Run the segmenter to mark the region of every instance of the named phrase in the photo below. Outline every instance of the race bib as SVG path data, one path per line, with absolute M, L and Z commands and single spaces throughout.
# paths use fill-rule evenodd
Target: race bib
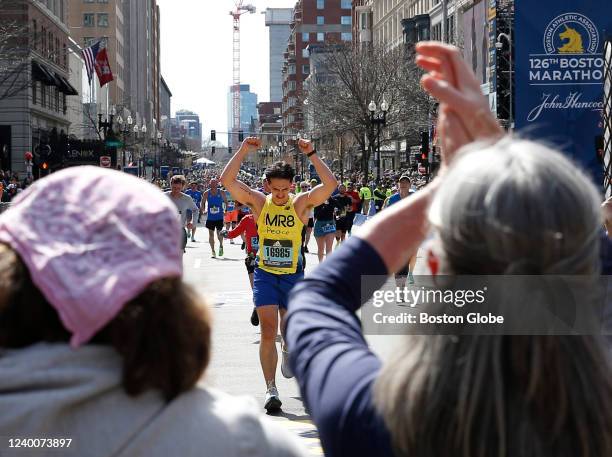
M 233 202 L 228 202 L 227 207 L 227 211 L 233 211 L 235 208 L 235 206 Z
M 259 240 L 258 236 L 253 236 L 255 237 L 251 237 L 251 245 L 254 251 L 259 249 Z
M 216 206 L 212 206 L 211 208 L 210 206 L 210 214 L 212 214 L 214 215 L 219 213 L 220 212 L 220 208 Z
M 336 231 L 336 228 L 334 224 L 329 224 L 329 223 L 322 226 L 322 232 L 326 234 L 332 233 Z
M 279 268 L 291 268 L 293 265 L 293 246 L 291 240 L 275 240 L 267 239 L 264 241 L 263 252 L 263 262 L 264 266 Z

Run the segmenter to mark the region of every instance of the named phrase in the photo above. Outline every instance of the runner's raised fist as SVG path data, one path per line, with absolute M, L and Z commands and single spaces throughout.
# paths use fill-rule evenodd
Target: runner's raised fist
M 241 149 L 246 149 L 247 153 L 254 152 L 255 152 L 260 148 L 262 143 L 260 138 L 255 137 L 249 137 L 245 138 L 242 144 Z
M 298 146 L 301 152 L 305 154 L 307 154 L 313 151 L 314 150 L 314 146 L 310 140 L 302 139 L 301 138 L 298 142 Z

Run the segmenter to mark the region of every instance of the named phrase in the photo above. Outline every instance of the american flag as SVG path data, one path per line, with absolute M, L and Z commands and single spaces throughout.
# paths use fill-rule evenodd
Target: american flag
M 88 76 L 88 80 L 91 85 L 92 78 L 94 73 L 94 68 L 97 56 L 100 46 L 100 40 L 91 46 L 86 48 L 82 51 L 82 55 L 84 59 Z

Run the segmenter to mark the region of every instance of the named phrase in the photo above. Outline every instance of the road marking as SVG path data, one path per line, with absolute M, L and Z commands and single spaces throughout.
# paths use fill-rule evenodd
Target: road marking
M 322 456 L 324 453 L 320 443 L 318 431 L 315 425 L 309 420 L 303 420 L 293 421 L 282 418 L 272 418 L 274 422 L 287 429 L 291 433 L 298 438 L 299 442 L 305 447 L 311 456 Z

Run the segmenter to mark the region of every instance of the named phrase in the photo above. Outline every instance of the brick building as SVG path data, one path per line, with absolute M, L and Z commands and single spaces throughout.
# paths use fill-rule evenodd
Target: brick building
M 303 83 L 310 74 L 310 62 L 307 48 L 309 44 L 335 44 L 352 41 L 352 0 L 299 0 L 294 7 L 290 33 L 287 48 L 284 54 L 284 62 L 282 71 L 283 79 L 283 94 L 282 109 L 283 133 L 288 136 L 289 151 L 286 151 L 288 156 L 292 155 L 292 151 L 295 147 L 296 140 L 291 138 L 304 130 L 304 117 L 303 102 L 305 98 Z

